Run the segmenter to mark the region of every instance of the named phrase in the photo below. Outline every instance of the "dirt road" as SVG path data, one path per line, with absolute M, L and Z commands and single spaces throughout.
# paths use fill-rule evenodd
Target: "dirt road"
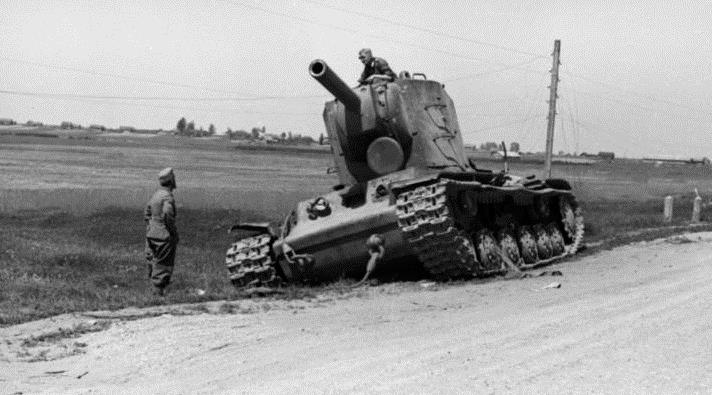
M 334 291 L 307 301 L 256 300 L 173 308 L 173 313 L 138 319 L 130 315 L 152 313 L 131 311 L 113 313 L 108 321 L 100 315 L 68 315 L 1 329 L 0 393 L 12 393 L 370 393 L 712 393 L 712 233 L 698 233 L 679 238 L 632 245 L 556 265 L 545 270 L 560 270 L 564 275 L 443 285 L 423 283 L 389 284 L 343 294 Z M 560 282 L 561 288 L 543 288 L 553 282 Z M 85 334 L 71 338 L 71 330 Z

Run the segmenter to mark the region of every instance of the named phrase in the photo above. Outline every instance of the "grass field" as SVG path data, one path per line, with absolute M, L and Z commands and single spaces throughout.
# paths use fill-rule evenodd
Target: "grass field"
M 297 201 L 329 190 L 337 178 L 326 174 L 326 168 L 332 164 L 330 156 L 315 152 L 238 149 L 220 142 L 201 142 L 171 138 L 114 141 L 0 136 L 0 326 L 64 312 L 243 297 L 228 284 L 223 254 L 234 237 L 225 233 L 228 227 L 239 220 L 279 220 Z M 587 166 L 566 165 L 554 167 L 554 176 L 570 179 L 584 210 L 588 241 L 613 240 L 616 236 L 632 230 L 662 226 L 662 195 L 676 195 L 675 224 L 684 224 L 689 217 L 694 188 L 698 188 L 707 202 L 712 194 L 712 178 L 708 167 L 686 166 L 655 166 L 634 162 L 613 162 Z M 155 175 L 164 166 L 175 167 L 178 179 L 179 227 L 181 234 L 175 277 L 166 300 L 151 297 L 143 257 L 143 235 L 142 208 L 155 187 Z M 512 164 L 512 173 L 540 173 L 540 169 L 524 164 Z M 480 167 L 498 169 L 502 164 L 481 162 Z M 311 290 L 293 288 L 290 295 L 303 295 Z

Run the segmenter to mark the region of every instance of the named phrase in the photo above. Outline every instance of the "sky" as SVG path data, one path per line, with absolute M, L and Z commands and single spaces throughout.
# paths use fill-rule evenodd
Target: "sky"
M 249 130 L 254 126 L 265 126 L 269 133 L 291 132 L 316 137 L 325 132 L 322 119 L 323 103 L 332 97 L 307 75 L 310 61 L 320 57 L 352 87 L 363 68 L 357 58 L 358 49 L 368 47 L 397 71 L 420 72 L 444 84 L 456 107 L 465 143 L 478 145 L 487 141 L 519 142 L 523 151 L 542 151 L 545 145 L 553 40 L 561 39 L 561 60 L 554 151 L 578 152 L 614 151 L 619 156 L 639 157 L 659 155 L 712 156 L 712 1 L 495 0 L 465 1 L 288 0 L 282 1 L 227 0 L 219 1 L 0 1 L 0 117 L 57 124 L 64 120 L 77 123 L 171 129 L 182 116 L 207 129 L 212 122 L 220 134 L 228 128 Z

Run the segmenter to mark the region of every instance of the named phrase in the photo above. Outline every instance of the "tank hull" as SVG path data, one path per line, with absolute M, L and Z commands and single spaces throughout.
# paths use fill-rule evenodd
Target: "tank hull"
M 427 271 L 438 280 L 490 275 L 507 270 L 505 259 L 523 269 L 545 264 L 574 253 L 578 249 L 583 233 L 583 220 L 570 190 L 554 188 L 544 182 L 517 182 L 496 186 L 479 182 L 477 173 L 424 173 L 413 167 L 370 181 L 360 188 L 338 190 L 300 203 L 287 218 L 280 234 L 267 238 L 261 235 L 260 242 L 249 248 L 237 244 L 228 251 L 228 264 L 241 287 L 245 281 L 260 282 L 257 275 L 243 276 L 245 269 L 264 272 L 273 267 L 274 276 L 289 281 L 323 282 L 346 277 L 359 278 L 366 272 L 370 256 L 367 241 L 375 234 L 383 240 L 384 252 L 379 264 L 380 269 L 406 257 L 407 265 L 399 270 Z M 262 257 L 237 263 L 235 250 L 252 250 L 252 257 Z

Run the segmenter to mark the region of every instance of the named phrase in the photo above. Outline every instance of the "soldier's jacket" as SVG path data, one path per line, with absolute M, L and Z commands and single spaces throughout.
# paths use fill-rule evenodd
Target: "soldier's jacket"
M 375 74 L 381 74 L 389 76 L 394 79 L 397 78 L 396 74 L 392 71 L 385 59 L 374 57 L 369 63 L 365 65 L 361 77 L 358 81 L 359 83 L 364 84 L 367 78 Z
M 178 234 L 175 222 L 176 212 L 175 201 L 171 191 L 167 188 L 160 187 L 154 194 L 149 201 L 145 210 L 144 218 L 147 224 L 147 238 L 163 240 L 173 239 L 178 240 Z

